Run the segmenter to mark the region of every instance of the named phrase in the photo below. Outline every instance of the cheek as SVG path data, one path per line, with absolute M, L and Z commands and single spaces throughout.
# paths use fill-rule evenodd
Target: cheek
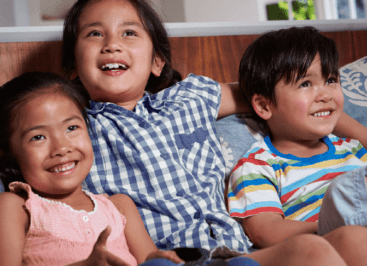
M 75 66 L 77 71 L 83 70 L 84 69 L 80 67 L 87 66 L 89 65 L 85 63 L 92 57 L 88 56 L 87 51 L 91 51 L 87 47 L 83 47 L 77 44 L 76 45 L 74 50 L 75 62 Z
M 42 162 L 42 156 L 41 152 L 37 153 L 30 153 L 26 151 L 24 151 L 21 155 L 16 157 L 16 160 L 19 166 L 20 170 L 23 175 L 25 179 L 29 175 L 34 176 L 35 174 L 41 166 Z
M 335 98 L 335 100 L 342 108 L 344 104 L 344 95 L 342 91 L 340 91 L 340 92 Z
M 293 102 L 291 107 L 287 108 L 288 112 L 290 109 L 293 114 L 293 111 L 296 116 L 297 114 L 297 117 L 301 117 L 308 113 L 308 112 L 310 105 L 310 104 L 306 97 L 297 97 Z
M 88 133 L 84 134 L 86 135 L 81 136 L 77 142 L 78 144 L 79 149 L 83 151 L 85 158 L 89 161 L 93 162 L 94 155 L 93 152 L 93 148 L 90 140 L 89 137 Z

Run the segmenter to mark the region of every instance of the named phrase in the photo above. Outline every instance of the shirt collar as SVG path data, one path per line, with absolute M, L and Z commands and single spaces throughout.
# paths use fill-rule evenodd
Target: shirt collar
M 135 112 L 140 112 L 144 110 L 149 108 L 158 111 L 164 107 L 164 102 L 162 101 L 156 100 L 151 98 L 155 98 L 155 96 L 149 92 L 145 92 L 143 96 L 137 103 L 134 109 L 132 110 Z M 120 106 L 113 103 L 107 102 L 99 102 L 90 100 L 90 109 L 87 109 L 87 112 L 92 115 L 94 115 L 112 109 L 115 111 L 121 110 L 122 111 L 126 111 L 126 109 Z

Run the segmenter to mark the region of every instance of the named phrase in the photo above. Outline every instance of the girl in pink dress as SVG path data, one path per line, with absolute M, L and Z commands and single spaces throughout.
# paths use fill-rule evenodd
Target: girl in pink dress
M 147 233 L 135 204 L 127 195 L 117 194 L 108 198 L 102 195 L 96 195 L 82 190 L 82 182 L 90 171 L 93 161 L 93 151 L 89 135 L 89 124 L 84 107 L 86 103 L 83 89 L 70 85 L 56 74 L 50 73 L 26 73 L 8 82 L 0 88 L 0 137 L 1 141 L 0 148 L 2 152 L 0 176 L 8 192 L 0 193 L 0 265 L 127 265 L 136 265 L 152 258 L 166 258 L 166 264 L 184 262 L 172 251 L 159 251 Z

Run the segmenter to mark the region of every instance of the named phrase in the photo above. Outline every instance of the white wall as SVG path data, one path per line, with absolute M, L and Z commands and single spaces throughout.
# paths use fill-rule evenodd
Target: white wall
M 14 11 L 13 13 L 14 5 L 13 0 L 2 0 L 0 3 L 0 26 L 14 26 L 15 24 Z
M 278 0 L 150 0 L 155 8 L 162 18 L 163 22 L 169 23 L 172 22 L 187 22 L 191 23 L 202 22 L 241 22 L 256 23 L 260 21 L 265 21 L 265 13 L 264 4 Z M 52 17 L 63 17 L 71 6 L 76 0 L 0 0 L 0 26 L 42 26 L 63 25 L 63 19 L 45 21 L 40 18 L 42 14 Z M 332 13 L 332 5 L 337 0 L 315 0 L 316 10 L 318 19 L 331 19 L 335 17 Z M 326 10 L 327 12 L 320 12 L 320 10 Z
M 162 0 L 162 17 L 165 22 L 220 22 L 238 21 L 259 21 L 257 9 L 257 0 Z
M 0 5 L 0 26 L 28 26 L 30 25 L 29 21 L 29 17 L 28 6 L 27 0 L 1 0 Z
M 185 2 L 187 2 L 187 0 L 157 0 L 161 2 L 161 16 L 163 21 L 166 22 L 187 22 L 186 17 Z M 199 2 L 203 0 L 198 0 L 195 2 Z
M 257 0 L 151 0 L 152 4 L 164 22 L 197 22 L 240 21 L 258 21 L 257 4 Z M 53 17 L 61 17 L 65 15 L 67 11 L 76 0 L 0 0 L 0 26 L 31 26 L 54 25 L 62 25 L 62 20 L 49 20 L 45 21 L 41 19 L 41 14 Z M 15 5 L 19 6 L 15 10 Z M 28 19 L 24 21 L 18 21 L 24 19 Z M 27 13 L 30 16 L 26 17 Z

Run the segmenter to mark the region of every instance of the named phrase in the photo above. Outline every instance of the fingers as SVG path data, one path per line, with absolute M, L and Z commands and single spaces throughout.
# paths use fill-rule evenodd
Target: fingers
M 107 244 L 107 240 L 109 236 L 111 233 L 111 227 L 108 225 L 100 234 L 94 246 L 95 246 L 95 247 L 99 245 L 102 246 L 106 246 Z
M 152 253 L 148 255 L 147 260 L 155 258 L 164 258 L 170 260 L 175 263 L 181 263 L 186 262 L 179 258 L 175 251 L 166 251 L 160 250 L 158 251 L 152 252 Z
M 175 263 L 182 263 L 186 261 L 183 260 L 177 255 L 175 251 L 164 251 L 162 252 L 166 253 L 166 257 L 164 257 L 174 262 Z
M 87 265 L 106 265 L 125 266 L 129 266 L 129 264 L 119 257 L 107 251 L 107 240 L 111 233 L 111 227 L 108 225 L 100 234 L 96 242 L 95 243 L 93 251 L 89 258 L 90 262 L 91 263 Z

